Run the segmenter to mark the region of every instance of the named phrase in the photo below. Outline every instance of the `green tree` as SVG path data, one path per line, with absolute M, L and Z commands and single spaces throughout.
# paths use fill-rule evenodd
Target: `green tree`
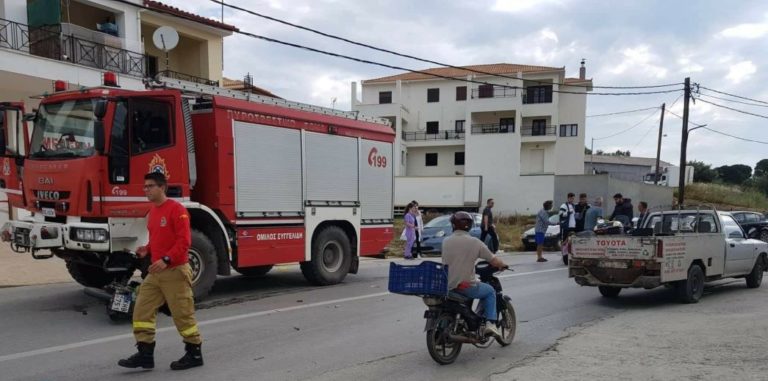
M 768 159 L 761 159 L 756 165 L 754 171 L 754 177 L 759 177 L 768 176 Z
M 694 168 L 694 182 L 711 183 L 715 181 L 718 177 L 718 173 L 710 165 L 705 163 L 701 161 L 689 161 L 687 165 Z
M 743 185 L 749 180 L 752 175 L 752 168 L 749 166 L 741 164 L 737 164 L 733 165 L 727 165 L 716 168 L 719 178 L 723 180 L 723 182 L 730 184 L 739 185 Z

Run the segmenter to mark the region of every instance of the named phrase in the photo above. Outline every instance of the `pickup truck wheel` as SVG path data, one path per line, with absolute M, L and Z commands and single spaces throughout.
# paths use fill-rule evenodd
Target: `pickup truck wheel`
M 697 303 L 703 294 L 705 278 L 702 268 L 699 265 L 695 264 L 689 267 L 687 279 L 679 282 L 677 285 L 678 296 L 681 302 L 686 303 Z
M 768 229 L 763 229 L 760 233 L 758 239 L 765 242 L 768 242 Z
M 761 255 L 757 260 L 752 270 L 745 278 L 748 288 L 756 288 L 760 287 L 763 278 L 763 274 L 765 270 L 765 256 Z
M 598 286 L 598 288 L 602 296 L 608 298 L 615 298 L 618 296 L 622 289 L 620 287 L 604 286 Z
M 305 278 L 312 284 L 322 286 L 330 285 L 339 283 L 343 281 L 350 269 L 352 260 L 352 253 L 350 241 L 345 232 L 340 228 L 336 226 L 328 226 L 318 233 L 312 244 L 312 257 L 311 261 L 301 263 L 300 268 Z

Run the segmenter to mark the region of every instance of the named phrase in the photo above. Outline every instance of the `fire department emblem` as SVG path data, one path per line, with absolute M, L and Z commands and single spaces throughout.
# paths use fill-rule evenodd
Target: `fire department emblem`
M 165 227 L 167 226 L 167 222 L 166 217 L 161 217 L 160 224 L 161 227 Z
M 8 176 L 11 174 L 10 160 L 9 158 L 5 158 L 3 162 L 3 175 Z
M 156 172 L 164 174 L 166 176 L 166 180 L 170 178 L 169 172 L 168 172 L 165 159 L 156 153 L 149 164 L 149 172 L 152 173 Z

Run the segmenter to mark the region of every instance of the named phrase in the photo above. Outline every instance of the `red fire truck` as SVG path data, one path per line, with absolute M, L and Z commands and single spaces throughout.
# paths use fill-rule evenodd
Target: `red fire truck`
M 0 191 L 6 193 L 9 213 L 12 213 L 14 208 L 24 208 L 23 196 L 21 189 L 21 175 L 18 164 L 23 162 L 23 158 L 29 147 L 28 145 L 30 134 L 27 121 L 24 120 L 25 111 L 23 102 L 0 102 L 0 145 L 5 147 L 4 152 L 0 161 L 2 167 L 0 170 Z
M 191 216 L 192 244 L 189 254 L 196 298 L 208 295 L 217 275 L 229 275 L 231 268 L 244 275 L 265 275 L 275 264 L 298 263 L 307 281 L 324 286 L 341 282 L 348 273 L 357 273 L 359 257 L 378 255 L 393 236 L 393 192 L 392 143 L 395 135 L 387 120 L 162 77 L 147 82 L 147 91 L 121 90 L 113 73 L 104 73 L 104 86 L 70 91 L 57 82 L 57 91 L 43 98 L 34 117 L 34 128 L 27 153 L 22 160 L 6 155 L 9 165 L 20 164 L 21 182 L 12 182 L 6 173 L 6 193 L 21 196 L 15 203 L 32 213 L 32 217 L 12 220 L 2 228 L 2 236 L 18 252 L 30 252 L 37 259 L 61 257 L 75 280 L 88 287 L 105 287 L 135 271 L 129 253 L 147 242 L 146 216 L 150 207 L 143 193 L 143 175 L 151 171 L 165 173 L 169 182 L 168 196 L 184 204 Z M 7 140 L 2 151 L 8 153 L 10 145 Z

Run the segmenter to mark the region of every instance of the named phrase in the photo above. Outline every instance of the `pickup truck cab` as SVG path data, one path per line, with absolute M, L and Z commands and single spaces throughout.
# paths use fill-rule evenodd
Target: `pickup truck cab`
M 768 243 L 748 238 L 744 231 L 730 214 L 713 210 L 682 210 L 650 213 L 641 227 L 629 235 L 577 236 L 572 241 L 569 264 L 569 276 L 582 286 L 596 286 L 604 297 L 617 297 L 622 288 L 640 288 L 651 289 L 664 285 L 675 289 L 681 301 L 687 303 L 696 303 L 702 295 L 705 282 L 728 278 L 745 278 L 748 288 L 760 287 L 764 272 L 768 270 Z

